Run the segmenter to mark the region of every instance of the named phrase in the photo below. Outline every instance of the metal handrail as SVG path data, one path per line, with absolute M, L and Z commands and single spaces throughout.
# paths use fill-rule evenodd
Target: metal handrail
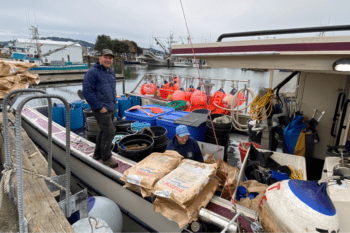
M 17 168 L 16 172 L 17 178 L 17 186 L 18 190 L 17 193 L 18 199 L 19 219 L 20 223 L 24 221 L 23 200 L 23 184 L 22 161 L 22 153 L 21 149 L 22 145 L 21 124 L 21 115 L 22 109 L 27 102 L 33 99 L 44 98 L 49 98 L 47 99 L 55 98 L 60 99 L 64 103 L 66 112 L 66 178 L 66 204 L 66 214 L 65 212 L 66 217 L 70 217 L 71 214 L 69 210 L 70 181 L 70 112 L 69 105 L 68 101 L 64 98 L 58 95 L 48 94 L 38 95 L 30 96 L 22 100 L 17 107 L 16 116 L 16 123 L 15 121 L 16 129 L 16 154 Z M 52 125 L 52 116 L 49 120 Z M 21 216 L 20 213 L 20 208 L 22 209 Z
M 8 114 L 7 110 L 8 102 L 9 102 L 12 95 L 25 92 L 40 92 L 44 94 L 47 94 L 47 92 L 43 90 L 35 89 L 17 89 L 19 90 L 14 90 L 6 94 L 6 95 L 3 100 L 2 110 L 3 114 L 3 122 L 4 130 L 3 128 L 4 138 L 4 146 L 5 160 L 5 164 L 9 166 L 10 167 L 12 167 L 10 152 L 9 136 L 8 121 Z M 48 155 L 52 154 L 51 147 L 52 149 L 52 124 L 49 124 L 48 131 L 49 131 L 48 142 Z M 52 116 L 52 106 L 51 99 L 48 99 L 48 103 L 49 107 L 48 111 L 48 115 L 52 120 L 51 114 Z M 49 168 L 48 166 L 49 171 L 48 176 L 51 177 L 52 157 L 51 155 L 51 160 L 48 161 L 48 162 Z
M 350 25 L 341 25 L 337 26 L 333 26 L 313 27 L 303 28 L 283 29 L 274 30 L 254 31 L 247 32 L 229 33 L 223 34 L 218 37 L 217 42 L 221 42 L 223 38 L 243 37 L 252 36 L 272 35 L 283 34 L 307 33 L 316 32 L 337 31 L 345 31 L 350 30 Z
M 60 96 L 56 95 L 48 95 L 45 91 L 39 90 L 26 89 L 24 90 L 16 90 L 12 92 L 8 93 L 7 97 L 4 102 L 3 108 L 6 110 L 8 98 L 10 96 L 15 92 L 33 92 L 33 91 L 45 93 L 45 94 L 36 95 L 30 96 L 22 100 L 17 107 L 16 114 L 15 128 L 16 138 L 16 162 L 17 190 L 18 215 L 19 219 L 19 231 L 21 232 L 28 231 L 27 225 L 27 221 L 25 221 L 24 212 L 23 189 L 22 152 L 22 145 L 21 122 L 21 113 L 24 106 L 27 102 L 33 99 L 43 98 L 47 98 L 49 103 L 49 109 L 48 113 L 49 119 L 49 134 L 48 138 L 50 138 L 49 143 L 49 149 L 51 152 L 52 136 L 52 109 L 51 98 L 58 98 L 64 103 L 66 111 L 66 173 L 65 177 L 66 183 L 66 200 L 65 204 L 66 208 L 66 217 L 69 217 L 71 215 L 69 206 L 70 184 L 70 117 L 69 104 L 66 99 Z M 10 159 L 10 150 L 9 145 L 7 146 L 6 163 L 10 166 L 12 166 Z M 4 118 L 6 121 L 5 128 L 8 128 L 7 119 L 7 111 L 4 111 Z M 48 167 L 49 171 L 48 174 L 51 175 L 51 167 L 50 163 Z M 50 153 L 49 158 L 52 162 L 52 153 Z M 9 135 L 8 129 L 7 130 L 5 138 Z
M 159 78 L 163 78 L 164 80 L 164 77 L 168 78 L 175 77 L 175 75 L 170 75 L 168 74 L 164 75 L 149 73 L 150 74 L 145 74 L 135 86 L 135 88 L 129 93 L 134 93 L 134 92 L 144 80 L 151 79 L 155 78 L 156 80 Z M 234 82 L 238 83 L 240 82 L 244 83 L 248 83 L 248 89 L 250 86 L 250 80 L 242 80 L 226 79 L 214 78 L 208 77 L 210 78 L 201 78 L 203 81 L 208 80 L 215 80 L 229 82 Z M 189 76 L 179 76 L 179 80 L 182 79 L 200 79 Z

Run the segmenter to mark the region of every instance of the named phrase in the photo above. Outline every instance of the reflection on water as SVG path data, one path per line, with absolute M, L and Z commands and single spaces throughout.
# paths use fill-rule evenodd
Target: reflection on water
M 201 78 L 213 78 L 235 80 L 250 80 L 250 88 L 257 94 L 262 87 L 268 87 L 269 79 L 269 72 L 265 72 L 243 71 L 239 69 L 219 68 L 221 69 L 208 68 L 210 69 L 201 69 L 199 70 Z M 148 73 L 152 73 L 162 75 L 176 75 L 183 76 L 198 77 L 198 72 L 196 68 L 164 67 L 151 67 L 136 65 L 129 65 L 125 67 L 130 70 L 131 74 L 129 79 L 125 80 L 125 91 L 128 92 L 132 91 L 143 76 Z M 72 102 L 79 99 L 77 91 L 82 88 L 82 82 L 77 83 L 59 84 L 51 84 L 34 86 L 34 88 L 38 88 L 44 90 L 49 94 L 55 94 L 60 95 L 67 99 L 68 102 Z M 33 106 L 39 106 L 48 104 L 46 99 L 36 99 L 31 101 L 26 105 Z M 212 89 L 212 93 L 219 89 L 221 86 L 221 81 L 215 80 L 211 80 L 215 85 Z M 224 91 L 227 93 L 232 90 L 232 82 L 225 82 Z M 117 82 L 117 94 L 121 94 L 123 89 L 122 82 Z M 19 97 L 14 106 L 17 106 L 20 100 L 31 94 L 24 94 Z M 190 85 L 190 80 L 183 81 L 186 88 Z M 239 83 L 239 89 L 244 87 L 244 83 Z M 53 102 L 60 103 L 62 102 L 58 99 L 54 99 Z M 286 77 L 289 73 L 283 73 L 282 77 Z M 198 85 L 198 80 L 193 84 Z M 134 92 L 139 93 L 139 88 Z

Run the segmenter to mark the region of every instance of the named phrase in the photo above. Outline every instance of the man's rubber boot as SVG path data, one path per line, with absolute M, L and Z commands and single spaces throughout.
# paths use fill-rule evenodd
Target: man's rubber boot
M 103 164 L 111 168 L 115 168 L 118 167 L 118 163 L 111 158 L 106 161 L 103 161 Z

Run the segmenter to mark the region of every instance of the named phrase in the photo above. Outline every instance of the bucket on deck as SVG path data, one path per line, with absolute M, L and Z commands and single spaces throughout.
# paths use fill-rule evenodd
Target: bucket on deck
M 86 127 L 88 132 L 94 133 L 98 133 L 100 130 L 100 129 L 94 116 L 90 116 L 92 117 L 88 117 L 86 122 L 86 126 L 88 127 Z
M 91 108 L 88 108 L 83 110 L 83 114 L 84 114 L 86 120 L 89 116 L 90 117 L 94 116 L 92 111 Z
M 239 144 L 239 149 L 241 157 L 241 161 L 242 163 L 246 155 L 247 151 L 247 150 L 243 148 L 241 142 Z M 252 144 L 258 149 L 262 148 L 261 147 L 261 145 L 255 143 L 249 142 L 245 142 L 244 144 L 248 146 L 250 146 Z

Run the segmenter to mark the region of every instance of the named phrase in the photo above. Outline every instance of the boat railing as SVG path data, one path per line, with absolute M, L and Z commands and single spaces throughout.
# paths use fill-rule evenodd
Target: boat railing
M 244 102 L 246 107 L 248 106 L 249 96 L 250 80 L 240 80 L 230 79 L 210 78 L 212 77 L 206 78 L 201 77 L 201 79 L 191 76 L 178 75 L 166 74 L 160 74 L 148 73 L 143 76 L 135 86 L 132 91 L 124 94 L 131 95 L 135 95 L 139 96 L 141 95 L 135 92 L 140 86 L 143 82 L 153 82 L 158 86 L 159 83 L 166 81 L 171 82 L 173 78 L 179 78 L 179 89 L 183 87 L 183 85 L 187 83 L 182 83 L 182 79 L 186 80 L 190 80 L 190 85 L 194 86 L 194 81 L 198 79 L 199 86 L 201 86 L 201 81 L 204 87 L 204 90 L 208 96 L 209 96 L 213 86 L 216 85 L 211 81 L 221 81 L 221 89 L 225 89 L 224 88 L 226 82 L 231 82 L 231 87 L 237 91 L 240 83 L 244 85 L 244 89 L 243 93 L 244 97 Z M 152 101 L 159 102 L 163 103 L 169 101 L 167 100 L 152 98 Z M 161 90 L 171 91 L 171 90 L 160 88 L 158 89 Z M 143 96 L 143 98 L 151 98 L 148 96 Z M 244 112 L 247 113 L 247 107 Z
M 317 27 L 297 28 L 289 29 L 271 30 L 255 31 L 245 32 L 231 33 L 227 33 L 223 34 L 218 37 L 217 42 L 221 42 L 223 38 L 245 37 L 250 36 L 260 36 L 284 34 L 306 33 L 318 32 L 337 31 L 346 31 L 350 30 L 350 25 L 339 25 L 337 26 L 327 26 Z
M 22 162 L 22 148 L 21 117 L 22 109 L 27 102 L 34 99 L 44 98 L 48 99 L 48 177 L 39 176 L 44 178 L 50 191 L 60 190 L 60 201 L 59 205 L 66 217 L 70 217 L 70 215 L 79 209 L 81 218 L 87 217 L 87 189 L 83 190 L 70 197 L 70 126 L 70 109 L 68 101 L 64 98 L 58 95 L 48 94 L 44 90 L 32 89 L 20 89 L 9 92 L 4 98 L 2 107 L 3 111 L 4 136 L 5 168 L 5 173 L 13 170 L 11 159 L 9 136 L 7 106 L 11 96 L 23 92 L 40 92 L 41 94 L 32 95 L 22 100 L 17 107 L 16 111 L 15 122 L 16 146 L 16 165 L 17 189 L 17 202 L 19 225 L 19 232 L 28 232 L 28 222 L 25 218 L 24 213 L 23 169 Z M 64 104 L 66 112 L 66 174 L 61 176 L 51 177 L 52 163 L 52 98 L 56 98 L 62 101 Z M 10 178 L 10 190 L 9 197 L 15 202 L 14 186 Z M 33 175 L 39 175 L 31 172 L 24 171 Z M 65 188 L 61 187 L 65 182 Z M 73 205 L 69 204 L 73 201 Z

